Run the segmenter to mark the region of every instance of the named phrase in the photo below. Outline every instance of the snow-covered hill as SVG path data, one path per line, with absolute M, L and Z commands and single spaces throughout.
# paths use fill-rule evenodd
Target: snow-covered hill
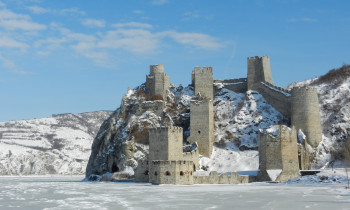
M 0 175 L 34 175 L 57 174 L 84 174 L 87 162 L 90 155 L 91 144 L 101 124 L 113 112 L 109 111 L 99 111 L 79 114 L 64 114 L 54 115 L 50 118 L 35 119 L 5 122 L 0 122 Z

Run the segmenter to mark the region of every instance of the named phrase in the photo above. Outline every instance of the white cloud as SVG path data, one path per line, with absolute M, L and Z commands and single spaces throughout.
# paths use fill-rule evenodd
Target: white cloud
M 87 14 L 83 11 L 82 11 L 78 8 L 66 8 L 68 9 L 63 9 L 59 11 L 60 14 L 65 15 L 81 15 L 83 16 Z
M 153 26 L 149 24 L 136 22 L 129 22 L 127 23 L 122 23 L 112 24 L 112 27 L 120 28 L 124 27 L 137 28 L 146 28 L 150 29 L 154 27 Z
M 28 46 L 28 45 L 24 43 L 20 42 L 17 41 L 11 38 L 7 37 L 0 37 L 0 47 L 7 48 L 19 48 L 23 50 L 24 50 L 29 47 Z
M 196 10 L 194 11 L 186 12 L 182 15 L 184 16 L 183 20 L 197 19 L 201 17 L 199 13 L 200 12 Z
M 11 71 L 13 73 L 21 75 L 25 75 L 32 74 L 32 72 L 28 72 L 20 70 L 19 70 L 14 62 L 0 55 L 0 61 L 2 61 L 2 65 L 7 69 Z
M 220 43 L 214 38 L 206 34 L 198 33 L 181 33 L 174 31 L 168 31 L 161 33 L 165 36 L 168 36 L 174 39 L 175 41 L 184 45 L 191 46 L 195 46 L 193 47 L 209 50 L 216 50 L 221 48 L 225 46 L 224 45 Z
M 37 6 L 31 6 L 27 8 L 33 13 L 36 14 L 42 14 L 50 12 L 50 11 L 51 10 L 47 9 Z
M 304 17 L 306 18 L 293 18 L 287 19 L 287 22 L 315 22 L 318 20 L 313 18 L 308 18 Z
M 152 3 L 154 5 L 163 5 L 169 2 L 169 0 L 153 0 Z
M 140 10 L 136 10 L 132 11 L 134 14 L 143 14 L 144 12 Z
M 90 19 L 82 19 L 81 21 L 83 25 L 90 27 L 101 27 L 99 28 L 105 27 L 105 22 L 104 20 Z
M 32 22 L 30 16 L 26 15 L 18 14 L 11 12 L 13 11 L 5 10 L 0 10 L 0 27 L 2 27 L 8 30 L 24 30 L 31 31 L 42 30 L 46 28 L 46 26 L 38 23 Z
M 58 37 L 54 38 L 49 38 L 44 40 L 38 41 L 34 45 L 37 49 L 38 54 L 46 55 L 55 49 L 68 47 L 74 50 L 78 55 L 83 56 L 89 59 L 98 66 L 108 67 L 113 61 L 112 56 L 117 51 L 146 55 L 159 53 L 166 39 L 170 39 L 184 46 L 207 50 L 216 50 L 224 47 L 224 44 L 219 42 L 219 41 L 210 35 L 199 33 L 183 33 L 175 31 L 166 31 L 154 32 L 150 24 L 134 22 L 127 23 L 118 23 L 113 25 L 116 29 L 105 32 L 102 32 L 92 35 L 91 34 L 75 33 L 66 28 L 63 28 L 60 24 L 51 23 L 50 28 L 57 31 Z
M 143 54 L 150 54 L 155 52 L 159 48 L 160 42 L 159 38 L 154 34 L 147 30 L 141 29 L 118 29 L 116 30 L 107 32 L 107 33 L 98 44 L 98 47 L 102 48 L 119 49 L 123 49 L 134 53 Z

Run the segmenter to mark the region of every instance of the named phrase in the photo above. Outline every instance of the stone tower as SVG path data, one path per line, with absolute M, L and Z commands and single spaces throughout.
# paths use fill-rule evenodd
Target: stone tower
M 157 128 L 151 128 L 149 131 L 149 161 L 158 160 L 183 160 L 183 129 L 180 127 L 159 127 Z
M 208 98 L 199 98 L 201 99 L 191 101 L 190 116 L 190 136 L 187 140 L 191 143 L 197 142 L 199 154 L 204 155 L 202 156 L 210 157 L 212 153 L 214 138 L 214 124 L 213 109 L 213 105 L 212 101 Z
M 271 72 L 270 61 L 268 56 L 264 56 L 262 57 L 254 56 L 256 57 L 251 57 L 247 59 L 248 68 L 247 79 L 247 86 L 248 90 L 252 90 L 252 89 L 256 90 L 256 85 L 260 83 L 261 82 L 267 82 L 273 85 L 273 81 Z
M 170 85 L 170 80 L 168 75 L 164 73 L 164 68 L 163 64 L 159 64 L 157 65 L 151 65 L 150 68 L 150 75 L 146 75 L 146 91 L 151 97 L 158 96 L 162 97 L 162 99 L 166 99 L 167 91 Z
M 322 132 L 319 106 L 318 95 L 316 89 L 312 88 L 307 88 L 293 88 L 291 95 L 292 98 L 291 103 L 291 123 L 297 130 L 300 129 L 303 131 L 306 136 L 306 142 L 314 148 L 316 148 L 322 139 Z
M 192 72 L 192 84 L 194 87 L 195 91 L 195 95 L 197 95 L 199 92 L 202 97 L 204 97 L 203 96 L 208 98 L 211 100 L 213 100 L 213 74 L 212 67 L 203 67 L 202 71 L 201 68 L 202 67 L 195 67 L 193 71 Z
M 272 134 L 268 133 L 263 133 L 259 132 L 259 170 L 258 179 L 262 181 L 285 181 L 299 176 L 299 165 L 298 152 L 297 137 L 295 128 L 290 129 L 289 127 L 280 124 L 279 129 L 277 136 L 273 136 Z M 276 173 L 276 170 L 281 170 L 280 174 L 276 174 L 275 180 L 271 180 L 273 175 L 268 172 Z

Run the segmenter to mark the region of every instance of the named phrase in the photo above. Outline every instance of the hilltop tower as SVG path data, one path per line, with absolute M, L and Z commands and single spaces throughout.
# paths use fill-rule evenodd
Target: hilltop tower
M 164 66 L 163 64 L 160 64 L 156 65 L 151 65 L 150 68 L 150 75 L 146 75 L 146 91 L 151 97 L 158 96 L 162 97 L 163 101 L 166 97 L 168 88 L 169 88 L 170 84 L 170 80 L 169 75 L 165 74 L 164 71 Z
M 261 82 L 266 82 L 272 84 L 273 84 L 273 81 L 271 72 L 270 61 L 268 56 L 264 56 L 262 57 L 254 56 L 256 57 L 251 57 L 247 58 L 248 69 L 247 78 L 247 86 L 248 90 L 252 90 L 252 89 L 256 90 L 256 85 L 260 83 Z
M 322 140 L 322 132 L 320 114 L 318 95 L 316 89 L 312 88 L 307 88 L 293 88 L 291 94 L 291 123 L 297 130 L 300 129 L 303 131 L 306 136 L 306 140 L 308 144 L 310 144 L 315 149 Z
M 199 154 L 204 155 L 202 156 L 210 157 L 212 153 L 214 138 L 214 126 L 213 105 L 212 101 L 208 98 L 199 98 L 201 99 L 191 101 L 190 110 L 190 136 L 187 140 L 191 143 L 197 142 L 198 146 Z
M 193 71 L 192 72 L 192 85 L 194 86 L 195 94 L 196 96 L 199 92 L 202 97 L 206 97 L 210 99 L 211 100 L 213 100 L 213 74 L 212 67 L 203 67 L 202 71 L 201 68 L 202 67 L 195 67 Z

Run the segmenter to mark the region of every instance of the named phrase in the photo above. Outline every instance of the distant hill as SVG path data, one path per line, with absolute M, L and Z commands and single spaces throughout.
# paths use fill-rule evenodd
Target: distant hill
M 111 111 L 99 111 L 77 114 L 60 114 L 47 118 L 36 119 L 4 122 L 0 122 L 0 175 L 35 175 L 58 174 L 84 174 L 86 166 L 89 157 L 92 142 L 103 121 L 107 119 L 112 113 Z

